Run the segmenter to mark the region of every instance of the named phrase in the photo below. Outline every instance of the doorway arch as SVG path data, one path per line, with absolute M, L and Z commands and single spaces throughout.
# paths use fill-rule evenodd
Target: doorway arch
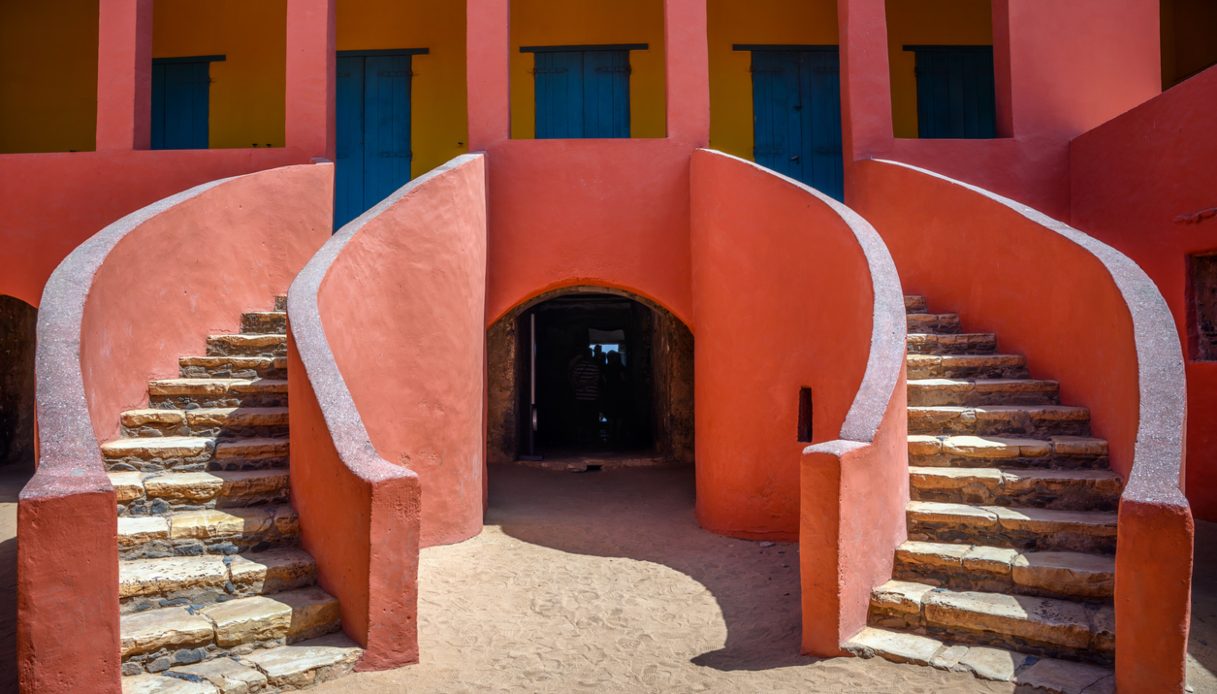
M 544 292 L 518 304 L 487 329 L 488 395 L 487 446 L 489 463 L 504 463 L 539 454 L 592 454 L 624 451 L 679 464 L 692 464 L 694 447 L 693 335 L 689 328 L 667 308 L 649 298 L 624 289 L 593 285 L 576 285 Z M 586 430 L 576 430 L 574 394 L 568 376 L 578 353 L 599 344 L 603 355 L 597 359 L 604 365 L 615 350 L 627 376 L 623 406 L 598 407 L 595 430 L 589 440 Z M 612 402 L 612 394 L 607 392 L 600 400 Z

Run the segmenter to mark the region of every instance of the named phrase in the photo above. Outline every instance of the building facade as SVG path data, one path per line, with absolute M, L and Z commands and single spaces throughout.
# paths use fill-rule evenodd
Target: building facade
M 2 383 L 8 459 L 40 461 L 20 508 L 20 678 L 29 691 L 116 691 L 137 677 L 154 691 L 165 667 L 199 667 L 232 650 L 269 651 L 340 628 L 352 642 L 326 651 L 327 667 L 394 667 L 416 662 L 417 547 L 465 540 L 481 531 L 486 466 L 580 438 L 577 422 L 553 415 L 533 352 L 574 340 L 647 364 L 632 430 L 663 456 L 696 465 L 698 522 L 711 533 L 800 541 L 805 652 L 902 656 L 875 645 L 888 631 L 950 644 L 1006 646 L 1015 678 L 1044 658 L 1092 670 L 1124 691 L 1183 691 L 1192 519 L 1217 519 L 1217 217 L 1212 196 L 1217 140 L 1209 123 L 1217 98 L 1212 6 L 1195 0 L 830 0 L 418 1 L 352 0 L 60 0 L 0 5 L 1 348 L 13 358 Z M 983 609 L 961 608 L 963 593 L 1052 602 L 1067 624 L 1033 635 Z M 163 640 L 160 619 L 175 619 L 181 640 Z M 240 336 L 214 336 L 245 312 Z M 560 328 L 581 314 L 599 316 L 574 332 Z

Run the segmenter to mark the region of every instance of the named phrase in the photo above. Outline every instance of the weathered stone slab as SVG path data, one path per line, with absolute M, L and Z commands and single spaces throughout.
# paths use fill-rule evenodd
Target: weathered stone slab
M 101 445 L 103 457 L 110 459 L 118 459 L 131 457 L 160 460 L 175 458 L 200 456 L 209 452 L 213 445 L 213 439 L 202 437 L 187 437 L 174 436 L 166 437 L 126 438 L 107 442 Z
M 159 675 L 140 675 L 134 677 L 124 678 L 122 684 L 123 694 L 219 694 L 220 690 L 208 682 L 196 682 Z
M 340 606 L 336 598 L 320 588 L 311 587 L 303 589 L 276 593 L 273 599 L 291 608 L 291 624 L 288 631 L 288 641 L 301 641 L 321 636 L 335 630 L 339 626 L 341 618 Z
M 1016 585 L 1050 591 L 1057 594 L 1089 598 L 1103 598 L 1113 596 L 1115 563 L 1112 556 L 1067 552 L 1028 552 L 1017 557 L 1013 563 L 1012 576 Z
M 292 607 L 267 597 L 255 596 L 222 603 L 205 608 L 201 613 L 214 623 L 216 643 L 222 647 L 229 648 L 242 644 L 285 638 L 292 623 Z
M 139 472 L 129 471 L 107 472 L 111 485 L 114 487 L 118 504 L 124 504 L 144 496 L 144 489 L 142 480 L 143 474 Z
M 971 647 L 965 655 L 960 658 L 957 669 L 973 673 L 978 678 L 995 681 L 1013 681 L 1015 674 L 1027 661 L 1028 657 L 1022 654 L 1003 649 L 984 647 Z
M 255 652 L 243 657 L 242 661 L 254 664 L 267 676 L 271 686 L 284 687 L 303 687 L 331 678 L 337 672 L 349 671 L 362 651 L 342 635 L 334 635 L 308 642 Z
M 1044 658 L 1019 673 L 1017 682 L 1022 686 L 1060 694 L 1089 694 L 1088 689 L 1111 675 L 1111 671 L 1105 668 L 1083 663 Z
M 934 657 L 943 647 L 942 642 L 932 638 L 904 632 L 896 632 L 867 627 L 846 643 L 845 650 L 863 657 L 872 657 L 876 655 L 895 662 L 911 663 L 919 665 L 929 665 Z
M 268 593 L 300 587 L 312 582 L 316 567 L 313 558 L 303 551 L 293 548 L 282 548 L 261 552 L 239 555 L 232 558 L 230 568 L 233 583 L 245 592 Z
M 215 497 L 222 490 L 224 483 L 223 479 L 207 472 L 189 472 L 185 473 L 171 473 L 149 478 L 145 483 L 146 494 L 151 498 L 161 498 L 173 503 L 186 503 L 195 504 L 207 502 Z
M 223 588 L 229 577 L 229 571 L 221 556 L 198 556 L 132 560 L 119 562 L 119 588 L 120 598 L 178 593 L 192 589 L 211 588 Z
M 1037 645 L 1047 645 L 1078 649 L 1086 649 L 1090 642 L 1090 630 L 1089 617 L 1084 606 L 1077 603 L 1054 599 L 992 593 L 937 591 L 926 596 L 923 610 L 927 624 L 933 627 L 976 632 L 985 631 L 1027 641 Z
M 193 615 L 183 607 L 170 607 L 120 616 L 120 649 L 123 657 L 166 649 L 190 648 L 212 643 L 214 630 L 211 621 L 201 615 Z
M 180 673 L 205 680 L 219 690 L 220 694 L 252 694 L 263 689 L 267 683 L 267 677 L 251 665 L 244 665 L 231 658 L 219 658 L 191 665 L 173 668 L 170 672 Z
M 117 530 L 118 547 L 125 549 L 133 547 L 156 540 L 164 540 L 169 538 L 169 523 L 164 517 L 153 516 L 145 517 L 129 517 L 118 517 Z
M 872 609 L 884 612 L 908 615 L 919 615 L 921 611 L 921 605 L 926 595 L 935 588 L 929 585 L 913 582 L 893 580 L 885 583 L 872 591 L 871 600 Z

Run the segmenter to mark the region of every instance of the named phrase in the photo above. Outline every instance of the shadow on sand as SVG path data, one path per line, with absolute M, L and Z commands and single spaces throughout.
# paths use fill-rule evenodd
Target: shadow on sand
M 758 670 L 812 664 L 816 659 L 800 655 L 801 624 L 797 545 L 792 543 L 764 543 L 725 538 L 699 529 L 694 516 L 694 480 L 692 468 L 638 468 L 577 474 L 533 469 L 514 465 L 500 465 L 491 467 L 486 524 L 500 526 L 505 534 L 525 542 L 577 554 L 633 559 L 665 565 L 692 578 L 709 590 L 719 605 L 727 631 L 724 647 L 695 657 L 692 663 L 721 670 Z

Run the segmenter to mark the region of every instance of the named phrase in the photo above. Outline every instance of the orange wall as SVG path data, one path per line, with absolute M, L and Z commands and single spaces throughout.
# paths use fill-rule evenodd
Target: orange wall
M 873 293 L 866 258 L 843 219 L 803 188 L 761 169 L 717 154 L 699 152 L 694 155 L 692 187 L 692 244 L 695 342 L 696 449 L 699 523 L 712 531 L 742 537 L 794 539 L 798 535 L 800 458 L 804 446 L 797 438 L 799 388 L 812 387 L 815 442 L 836 440 L 864 373 L 870 348 Z
M 337 50 L 342 51 L 418 48 L 429 48 L 429 54 L 412 56 L 413 81 L 412 86 L 411 132 L 413 153 L 412 176 L 416 177 L 467 151 L 467 119 L 465 73 L 466 48 L 464 3 L 429 0 L 339 0 L 337 4 Z
M 207 2 L 192 0 L 154 0 L 153 58 L 211 55 L 225 55 L 227 60 L 211 63 L 210 120 L 210 147 L 215 148 L 241 148 L 257 146 L 284 147 L 286 40 L 286 0 L 214 0 Z
M 630 77 L 631 135 L 636 138 L 656 138 L 665 136 L 665 32 L 662 0 L 564 0 L 558 3 L 547 0 L 511 0 L 511 43 L 510 47 L 511 125 L 512 138 L 528 139 L 535 136 L 534 54 L 520 52 L 520 46 L 608 44 L 648 44 L 648 50 L 630 51 L 632 73 Z
M 715 149 L 753 161 L 754 130 L 751 53 L 746 51 L 734 51 L 732 47 L 737 44 L 837 45 L 838 41 L 836 6 L 835 0 L 798 1 L 794 0 L 707 0 L 710 60 L 711 126 L 710 145 Z
M 887 0 L 887 14 L 894 130 L 897 138 L 918 138 L 917 97 L 914 52 L 904 50 L 904 45 L 989 45 L 993 44 L 991 0 Z
M 0 3 L 0 153 L 88 151 L 94 149 L 97 97 L 98 19 L 98 0 L 10 0 Z
M 1217 206 L 1213 183 L 1217 178 L 1217 132 L 1212 128 L 1217 107 L 1217 70 L 1210 69 L 1125 115 L 1076 139 L 1071 146 L 1072 189 L 1072 223 L 1131 256 L 1153 279 L 1163 293 L 1175 319 L 1180 341 L 1188 345 L 1186 255 L 1217 250 L 1217 217 L 1194 224 L 1178 223 L 1175 218 Z M 1217 521 L 1217 363 L 1193 361 L 1188 354 L 1188 434 L 1186 490 L 1197 517 Z
M 416 179 L 418 184 L 356 231 L 335 261 L 318 296 L 319 309 L 335 359 L 380 458 L 417 472 L 422 486 L 421 542 L 424 546 L 459 542 L 481 531 L 484 454 L 484 332 L 486 281 L 486 232 L 485 171 L 481 158 L 472 158 L 466 165 L 437 170 L 434 177 Z

